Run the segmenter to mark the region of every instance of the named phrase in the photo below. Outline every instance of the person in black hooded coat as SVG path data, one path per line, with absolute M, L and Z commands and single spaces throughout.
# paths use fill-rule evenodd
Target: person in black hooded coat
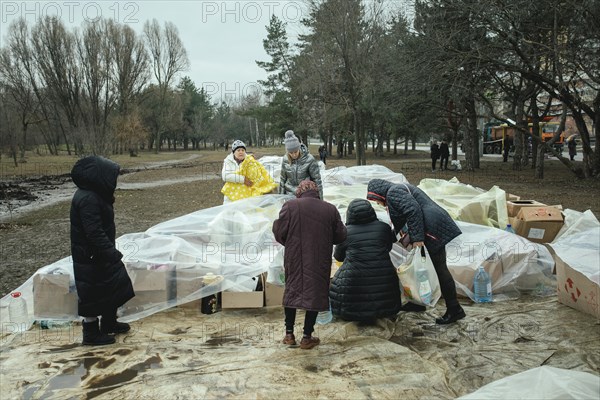
M 347 236 L 346 240 L 335 248 L 334 257 L 343 264 L 334 276 L 329 291 L 332 313 L 347 321 L 371 321 L 377 318 L 395 317 L 401 307 L 401 294 L 398 276 L 389 254 L 396 239 L 389 225 L 377 219 L 376 213 L 369 201 L 362 199 L 353 199 L 349 205 L 346 216 Z
M 132 284 L 122 260 L 123 255 L 115 246 L 116 231 L 114 222 L 113 197 L 120 169 L 119 165 L 107 159 L 96 156 L 88 156 L 77 161 L 71 172 L 72 179 L 78 188 L 73 197 L 70 211 L 71 239 L 71 248 L 74 275 L 78 296 L 78 314 L 83 317 L 83 344 L 98 345 L 114 343 L 116 339 L 111 334 L 128 332 L 130 328 L 128 324 L 117 322 L 116 310 L 134 296 Z M 100 325 L 97 316 L 103 317 Z
M 462 233 L 456 224 L 447 212 L 430 198 L 419 188 L 410 184 L 397 184 L 381 179 L 373 179 L 368 182 L 367 193 L 367 199 L 374 201 L 387 207 L 390 218 L 396 234 L 406 229 L 410 239 L 410 245 L 414 247 L 426 246 L 438 277 L 441 291 L 447 307 L 446 313 L 441 317 L 436 319 L 437 324 L 448 324 L 464 318 L 466 315 L 457 298 L 455 282 L 447 266 L 445 246 L 453 239 Z

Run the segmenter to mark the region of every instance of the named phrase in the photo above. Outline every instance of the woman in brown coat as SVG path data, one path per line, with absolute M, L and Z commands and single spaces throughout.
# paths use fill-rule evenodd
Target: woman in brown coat
M 304 180 L 298 186 L 296 193 L 297 198 L 284 203 L 278 218 L 273 225 L 273 232 L 276 240 L 285 247 L 284 259 L 285 279 L 285 288 L 283 302 L 285 314 L 286 335 L 283 344 L 296 345 L 293 331 L 295 322 L 297 308 L 306 310 L 302 341 L 299 346 L 303 349 L 311 349 L 320 343 L 319 338 L 312 336 L 318 312 L 329 310 L 329 301 L 328 297 L 332 258 L 333 245 L 341 243 L 346 239 L 346 229 L 335 206 L 320 199 L 318 186 L 310 180 Z

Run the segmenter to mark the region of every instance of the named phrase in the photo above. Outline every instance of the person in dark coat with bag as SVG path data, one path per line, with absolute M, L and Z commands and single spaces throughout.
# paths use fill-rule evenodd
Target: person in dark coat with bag
M 378 318 L 390 318 L 395 316 L 401 308 L 401 293 L 397 272 L 390 258 L 390 253 L 392 246 L 397 240 L 388 224 L 378 220 L 375 211 L 369 201 L 362 199 L 354 199 L 349 204 L 346 217 L 347 236 L 346 240 L 335 248 L 334 255 L 336 260 L 344 262 L 333 278 L 329 291 L 332 313 L 337 316 L 349 321 L 371 322 Z
M 430 256 L 438 277 L 442 294 L 446 304 L 447 309 L 444 315 L 436 320 L 436 324 L 449 324 L 464 318 L 466 314 L 458 302 L 455 282 L 447 267 L 445 245 L 462 233 L 448 213 L 417 187 L 409 184 L 397 184 L 381 179 L 373 179 L 368 182 L 367 193 L 367 199 L 387 207 L 395 232 L 399 233 L 406 226 L 410 247 L 420 247 L 425 246 Z
M 329 310 L 329 291 L 333 246 L 346 240 L 346 229 L 335 206 L 320 199 L 318 186 L 314 181 L 304 180 L 296 188 L 296 198 L 286 202 L 280 211 L 278 219 L 274 221 L 272 230 L 276 240 L 285 247 L 284 257 L 285 287 L 283 300 L 286 334 L 282 343 L 289 345 L 295 345 L 294 327 L 297 308 L 306 310 L 303 331 L 303 337 L 300 343 L 301 349 L 312 349 L 320 343 L 319 337 L 312 336 L 318 312 Z
M 119 165 L 103 157 L 91 156 L 78 160 L 71 171 L 71 178 L 78 188 L 73 197 L 70 211 L 71 239 L 71 248 L 74 274 L 78 297 L 78 314 L 83 317 L 83 345 L 101 345 L 115 343 L 113 334 L 124 333 L 130 330 L 129 324 L 117 322 L 117 309 L 135 296 L 132 284 L 124 265 L 121 252 L 115 246 L 116 231 L 114 222 L 113 197 L 120 169 Z M 97 316 L 101 316 L 100 323 Z

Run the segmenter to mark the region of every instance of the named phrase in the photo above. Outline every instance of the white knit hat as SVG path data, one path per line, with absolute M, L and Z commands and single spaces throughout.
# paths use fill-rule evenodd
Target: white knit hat
M 286 152 L 292 152 L 296 151 L 300 149 L 300 142 L 292 130 L 289 130 L 285 132 L 285 138 L 284 140 Z

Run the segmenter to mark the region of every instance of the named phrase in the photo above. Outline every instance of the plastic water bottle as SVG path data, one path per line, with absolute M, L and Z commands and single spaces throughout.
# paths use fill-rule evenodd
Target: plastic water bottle
M 479 303 L 492 302 L 492 285 L 491 280 L 489 274 L 485 270 L 481 264 L 475 274 L 473 283 L 474 291 L 474 298 L 475 302 Z
M 324 325 L 331 322 L 333 318 L 331 309 L 330 305 L 329 310 L 325 311 L 319 312 L 317 316 L 316 323 L 320 325 Z
M 16 323 L 19 331 L 26 331 L 29 327 L 29 319 L 26 300 L 21 296 L 21 292 L 13 292 L 11 294 L 12 298 L 9 304 L 8 310 L 9 314 L 9 319 L 11 323 Z
M 505 229 L 506 232 L 512 233 L 514 234 L 515 233 L 514 229 L 513 229 L 511 224 L 507 224 L 506 228 Z
M 432 293 L 427 270 L 424 268 L 419 268 L 416 273 L 417 277 L 418 289 L 418 293 L 421 300 L 425 305 L 429 305 L 431 302 Z

